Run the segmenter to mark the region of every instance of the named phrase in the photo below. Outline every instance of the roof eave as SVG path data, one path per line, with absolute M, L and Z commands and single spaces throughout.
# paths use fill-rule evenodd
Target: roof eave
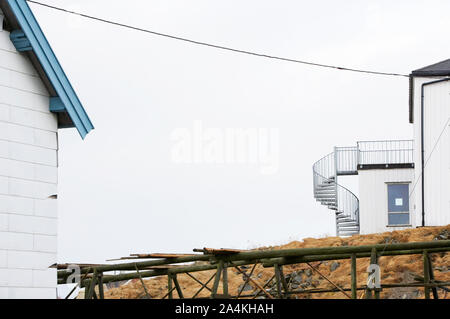
M 46 85 L 50 84 L 50 95 L 54 98 L 59 98 L 64 108 L 64 112 L 68 114 L 74 127 L 76 127 L 83 140 L 89 132 L 94 129 L 93 125 L 76 94 L 38 23 L 34 15 L 25 0 L 0 0 L 0 4 L 7 20 L 10 20 L 13 28 L 19 28 L 25 35 L 31 45 L 32 49 L 28 54 L 36 57 L 38 72 Z

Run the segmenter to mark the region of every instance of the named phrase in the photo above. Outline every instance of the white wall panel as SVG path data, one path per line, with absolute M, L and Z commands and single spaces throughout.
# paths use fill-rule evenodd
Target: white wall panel
M 51 288 L 56 286 L 57 284 L 57 270 L 55 269 L 47 269 L 45 270 L 33 270 L 33 287 L 47 288 Z
M 6 250 L 0 250 L 0 268 L 6 268 L 8 264 L 8 258 L 7 260 L 8 251 Z
M 0 31 L 0 298 L 56 298 L 56 271 L 47 268 L 56 262 L 57 240 L 57 210 L 56 199 L 49 200 L 48 196 L 57 194 L 57 124 L 57 116 L 49 112 L 49 97 L 46 89 L 26 55 L 16 51 L 9 38 L 9 32 Z
M 57 237 L 55 236 L 38 235 L 34 235 L 34 249 L 35 251 L 44 252 L 56 253 L 57 251 Z
M 424 92 L 424 149 L 426 165 L 425 170 L 425 225 L 430 226 L 445 225 L 450 224 L 450 171 L 449 167 L 450 157 L 450 127 L 446 123 L 450 116 L 450 82 L 443 82 L 425 86 Z M 421 195 L 422 185 L 421 176 L 422 172 L 421 165 L 421 88 L 423 83 L 437 80 L 439 78 L 416 78 L 414 84 L 414 123 L 416 174 L 418 177 L 418 185 L 415 192 L 416 197 L 417 223 L 420 226 L 422 222 L 422 200 Z
M 57 257 L 56 253 L 39 252 L 27 251 L 15 251 L 11 250 L 7 252 L 7 264 L 8 268 L 23 269 L 46 270 L 50 266 L 57 262 Z
M 32 234 L 19 233 L 7 232 L 0 232 L 0 248 L 8 250 L 16 250 L 29 251 L 33 250 L 34 246 L 34 239 Z
M 16 287 L 12 288 L 8 288 L 8 298 L 11 299 L 56 299 L 56 288 L 25 288 Z
M 382 232 L 403 229 L 406 227 L 396 227 L 388 226 L 388 210 L 387 183 L 412 183 L 414 176 L 414 169 L 410 168 L 403 169 L 382 169 L 358 170 L 359 180 L 360 217 L 360 230 L 361 234 L 379 233 Z M 415 225 L 412 206 L 413 204 L 410 200 L 410 210 L 412 227 Z

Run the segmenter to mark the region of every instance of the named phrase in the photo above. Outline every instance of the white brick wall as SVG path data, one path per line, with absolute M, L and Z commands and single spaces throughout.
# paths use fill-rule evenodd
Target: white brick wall
M 8 214 L 4 214 L 0 213 L 0 231 L 4 231 L 2 232 L 8 231 L 9 225 L 9 216 Z
M 4 287 L 1 287 L 0 285 L 0 299 L 7 299 L 9 297 L 9 293 L 8 288 Z
M 6 284 L 11 287 L 32 287 L 33 285 L 33 271 L 31 270 L 17 269 L 1 269 L 0 272 L 0 279 L 3 275 L 6 281 L 1 284 Z
M 34 235 L 34 250 L 36 251 L 45 252 L 56 253 L 57 251 L 57 237 L 55 236 L 39 235 Z
M 49 235 L 56 236 L 57 232 L 57 221 L 55 218 L 51 218 L 32 216 L 12 214 L 9 214 L 8 225 L 8 230 L 12 232 L 16 232 L 38 234 Z
M 26 55 L 17 52 L 9 39 L 9 32 L 0 30 L 0 298 L 56 298 L 56 270 L 47 268 L 57 262 L 57 200 L 47 198 L 57 193 L 57 148 L 57 117 L 49 111 L 49 97 L 46 89 Z
M 56 286 L 57 282 L 57 270 L 55 269 L 48 269 L 46 270 L 33 270 L 32 272 L 33 276 L 33 281 L 32 283 L 33 287 L 42 288 L 40 287 L 47 288 L 51 288 Z
M 13 299 L 56 299 L 56 288 L 19 288 L 15 287 L 13 288 L 9 288 L 8 291 L 8 297 L 6 298 Z
M 35 200 L 34 204 L 35 212 L 36 217 L 37 216 L 50 217 L 56 218 L 57 216 L 57 201 L 55 200 Z
M 6 232 L 0 232 L 0 244 L 2 249 L 11 250 L 21 250 L 32 251 L 34 247 L 34 241 L 33 234 L 20 233 Z
M 8 264 L 8 251 L 4 250 L 0 250 L 0 268 L 6 268 Z
M 7 251 L 7 255 L 4 256 L 8 268 L 21 269 L 46 270 L 50 266 L 57 262 L 57 257 L 56 253 L 37 252 L 23 251 Z
M 33 215 L 35 212 L 35 208 L 34 199 L 30 198 L 25 198 L 7 195 L 0 195 L 0 212 L 5 212 L 21 214 L 26 215 Z

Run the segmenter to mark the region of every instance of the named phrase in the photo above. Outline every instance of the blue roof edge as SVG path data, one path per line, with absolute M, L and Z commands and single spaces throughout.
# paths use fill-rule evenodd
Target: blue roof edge
M 48 78 L 62 102 L 66 110 L 74 125 L 83 139 L 94 127 L 74 90 L 52 49 L 29 6 L 25 0 L 6 0 L 15 16 L 22 30 L 28 39 L 31 45 L 33 50 Z

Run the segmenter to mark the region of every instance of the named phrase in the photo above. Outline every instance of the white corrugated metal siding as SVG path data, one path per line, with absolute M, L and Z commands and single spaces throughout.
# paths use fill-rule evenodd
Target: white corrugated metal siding
M 448 122 L 450 115 L 450 82 L 442 82 L 426 86 L 424 90 L 424 157 L 426 162 L 425 173 L 425 226 L 434 226 L 450 224 L 450 129 Z M 416 174 L 419 178 L 415 192 L 416 197 L 417 223 L 420 226 L 422 222 L 421 195 L 421 87 L 423 83 L 432 81 L 437 79 L 429 78 L 416 78 L 414 85 L 414 124 L 415 144 Z M 438 143 L 439 136 L 441 136 Z
M 412 183 L 414 179 L 414 169 L 410 168 L 405 168 L 401 169 L 378 169 L 358 170 L 359 180 L 360 217 L 360 233 L 363 234 L 377 233 L 395 230 L 405 229 L 405 227 L 396 227 L 388 226 L 388 202 L 387 187 L 388 183 L 410 183 L 410 190 L 412 187 Z M 414 227 L 415 223 L 413 207 L 413 200 L 410 200 L 411 225 Z

